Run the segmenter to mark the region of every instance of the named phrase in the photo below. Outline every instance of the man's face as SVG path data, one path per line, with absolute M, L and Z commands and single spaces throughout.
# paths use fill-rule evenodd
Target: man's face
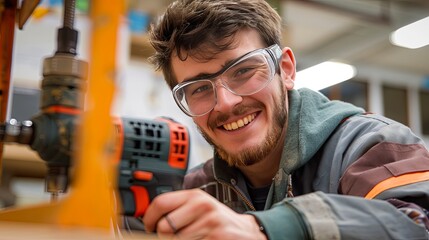
M 217 151 L 221 157 L 233 166 L 249 166 L 264 159 L 282 139 L 280 139 L 284 125 L 287 119 L 287 90 L 293 87 L 293 73 L 282 77 L 277 73 L 270 83 L 260 91 L 249 96 L 239 96 L 232 93 L 219 84 L 216 88 L 217 94 L 217 102 L 213 110 L 202 116 L 192 118 L 205 138 Z M 217 54 L 215 58 L 209 61 L 199 61 L 189 56 L 185 61 L 181 61 L 177 56 L 173 57 L 172 62 L 174 73 L 180 83 L 185 80 L 201 74 L 214 74 L 224 67 L 226 62 L 236 59 L 251 51 L 265 47 L 256 31 L 252 30 L 246 30 L 238 33 L 235 37 L 237 44 L 235 48 Z

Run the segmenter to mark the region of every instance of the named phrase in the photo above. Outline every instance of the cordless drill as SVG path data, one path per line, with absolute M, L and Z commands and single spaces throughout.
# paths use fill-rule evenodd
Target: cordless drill
M 189 144 L 189 134 L 187 128 L 183 125 L 168 118 L 159 118 L 154 120 L 140 119 L 121 118 L 119 124 L 116 124 L 119 140 L 123 140 L 122 144 L 118 144 L 123 148 L 119 164 L 118 189 L 121 197 L 124 215 L 136 217 L 142 217 L 151 201 L 158 195 L 162 193 L 181 189 L 184 176 L 186 172 L 188 165 L 190 145 Z

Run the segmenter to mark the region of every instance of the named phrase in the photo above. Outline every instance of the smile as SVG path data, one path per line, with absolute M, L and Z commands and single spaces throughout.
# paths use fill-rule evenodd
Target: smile
M 233 122 L 226 124 L 223 125 L 223 128 L 228 131 L 235 130 L 236 130 L 240 128 L 245 126 L 254 120 L 256 116 L 256 113 L 253 113 L 245 117 L 234 122 Z

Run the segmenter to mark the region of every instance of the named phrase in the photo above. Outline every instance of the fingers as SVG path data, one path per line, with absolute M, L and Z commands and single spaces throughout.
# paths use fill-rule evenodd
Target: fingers
M 162 239 L 177 239 L 181 238 L 177 235 L 177 228 L 175 223 L 173 219 L 171 219 L 167 214 L 166 216 L 162 218 L 158 221 L 157 228 L 157 233 L 159 238 Z
M 212 212 L 216 209 L 218 205 L 218 201 L 213 201 L 212 197 L 203 192 L 199 190 L 192 191 L 187 193 L 188 201 L 184 204 L 168 214 L 166 220 L 169 226 L 163 222 L 159 222 L 157 228 L 157 232 L 164 231 L 170 232 L 170 230 L 174 228 L 178 230 L 182 231 L 184 227 L 193 225 L 195 221 L 200 219 L 204 216 Z
M 215 226 L 214 221 L 211 220 L 216 213 L 212 211 L 198 211 L 199 213 L 195 210 L 199 209 L 198 205 L 190 211 L 188 213 L 185 209 L 192 209 L 189 207 L 179 208 L 171 212 L 160 220 L 157 225 L 157 232 L 158 236 L 162 239 L 172 239 L 174 236 L 174 239 L 203 239 Z M 182 211 L 187 213 L 186 214 L 181 214 Z M 175 228 L 177 231 L 173 232 Z
M 192 189 L 166 193 L 158 196 L 148 208 L 143 219 L 144 224 L 147 230 L 152 232 L 156 230 L 158 236 L 162 239 L 230 239 L 234 240 L 239 239 L 254 239 L 255 237 L 265 239 L 263 233 L 260 232 L 258 223 L 253 216 L 244 214 L 238 214 L 205 192 L 199 189 Z
M 192 224 L 185 225 L 185 226 L 180 229 L 179 233 L 182 238 L 187 239 L 203 239 L 203 236 L 207 236 L 208 235 L 210 231 L 214 229 L 216 224 L 215 225 L 211 219 L 212 219 L 213 213 L 208 213 L 205 215 L 200 215 L 197 220 L 193 221 Z M 223 238 L 218 238 L 221 239 Z
M 172 211 L 184 203 L 185 199 L 186 200 L 184 191 L 176 191 L 174 192 L 170 192 L 164 193 L 154 198 L 152 202 L 147 209 L 143 218 L 144 223 L 146 231 L 150 232 L 154 232 L 156 228 L 156 224 L 168 213 Z
M 143 219 L 146 231 L 153 232 L 156 228 L 158 232 L 160 231 L 172 233 L 175 231 L 164 217 L 168 215 L 169 220 L 175 224 L 176 231 L 192 222 L 195 218 L 201 214 L 204 209 L 199 209 L 198 204 L 201 198 L 207 198 L 208 194 L 198 189 L 194 189 L 192 190 L 186 190 L 164 193 L 155 198 L 149 206 Z
M 178 230 L 178 228 L 177 228 L 175 223 L 173 222 L 168 215 L 168 214 L 164 217 L 167 222 L 169 226 L 172 230 L 174 234 L 176 234 Z

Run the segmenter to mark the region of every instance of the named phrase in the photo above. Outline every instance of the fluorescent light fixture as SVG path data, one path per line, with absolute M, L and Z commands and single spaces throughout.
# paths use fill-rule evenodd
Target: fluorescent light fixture
M 338 62 L 328 61 L 316 65 L 298 72 L 297 73 L 295 83 L 295 89 L 306 87 L 317 91 L 322 89 L 353 78 L 356 74 L 356 70 L 354 66 Z
M 427 17 L 410 24 L 400 28 L 392 33 L 390 36 L 390 40 L 392 44 L 403 47 L 413 49 L 419 48 L 425 46 L 429 44 L 429 17 Z

